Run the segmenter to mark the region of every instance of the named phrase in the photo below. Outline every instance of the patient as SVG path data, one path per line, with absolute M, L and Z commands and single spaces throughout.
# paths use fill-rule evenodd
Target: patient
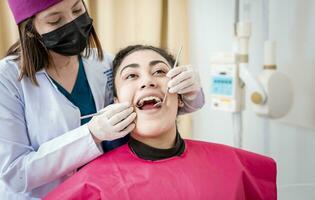
M 177 130 L 176 123 L 178 108 L 184 105 L 179 95 L 168 93 L 165 102 L 156 108 L 155 104 L 162 101 L 166 90 L 168 79 L 166 74 L 174 63 L 173 57 L 161 49 L 150 46 L 135 45 L 127 47 L 119 52 L 113 62 L 114 72 L 114 78 L 116 102 L 131 102 L 135 107 L 137 115 L 136 128 L 132 131 L 129 143 L 101 156 L 88 164 L 49 194 L 45 199 L 173 199 L 216 199 L 221 200 L 247 199 L 251 200 L 268 199 L 276 199 L 276 163 L 270 158 L 246 151 L 223 145 L 212 143 L 189 140 L 183 140 Z

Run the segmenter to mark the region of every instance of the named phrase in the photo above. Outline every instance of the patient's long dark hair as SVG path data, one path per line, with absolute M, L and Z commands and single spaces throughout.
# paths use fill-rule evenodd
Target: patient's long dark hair
M 132 46 L 128 46 L 120 50 L 115 57 L 113 61 L 113 76 L 115 80 L 115 78 L 117 71 L 118 68 L 124 59 L 126 57 L 132 53 L 137 51 L 144 50 L 151 50 L 156 52 L 166 59 L 170 66 L 174 66 L 175 62 L 174 56 L 169 53 L 164 49 L 148 45 L 130 45 Z M 115 81 L 113 81 L 114 91 L 114 96 L 117 97 L 117 93 L 115 85 Z

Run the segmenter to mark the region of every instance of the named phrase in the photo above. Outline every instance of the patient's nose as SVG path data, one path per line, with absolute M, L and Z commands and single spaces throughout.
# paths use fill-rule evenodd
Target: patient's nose
M 156 88 L 157 86 L 157 85 L 153 78 L 151 78 L 147 77 L 149 78 L 144 78 L 141 84 L 141 89 L 148 88 Z

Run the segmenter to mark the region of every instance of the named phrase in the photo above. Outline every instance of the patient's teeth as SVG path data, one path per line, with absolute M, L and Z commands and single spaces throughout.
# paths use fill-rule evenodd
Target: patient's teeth
M 155 96 L 149 96 L 145 97 L 138 101 L 137 106 L 138 107 L 142 107 L 145 101 L 149 101 L 154 100 L 157 102 L 161 102 L 161 99 L 159 97 Z

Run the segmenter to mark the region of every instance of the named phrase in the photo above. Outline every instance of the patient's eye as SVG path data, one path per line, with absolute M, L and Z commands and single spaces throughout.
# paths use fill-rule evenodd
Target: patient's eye
M 161 69 L 157 69 L 159 70 L 154 71 L 153 75 L 163 76 L 167 73 L 166 70 Z
M 167 65 L 160 63 L 158 64 L 152 68 L 153 76 L 160 76 L 160 77 L 164 76 L 168 73 L 169 69 L 169 67 Z
M 126 75 L 124 79 L 127 80 L 129 80 L 134 79 L 138 77 L 136 74 L 130 74 Z

